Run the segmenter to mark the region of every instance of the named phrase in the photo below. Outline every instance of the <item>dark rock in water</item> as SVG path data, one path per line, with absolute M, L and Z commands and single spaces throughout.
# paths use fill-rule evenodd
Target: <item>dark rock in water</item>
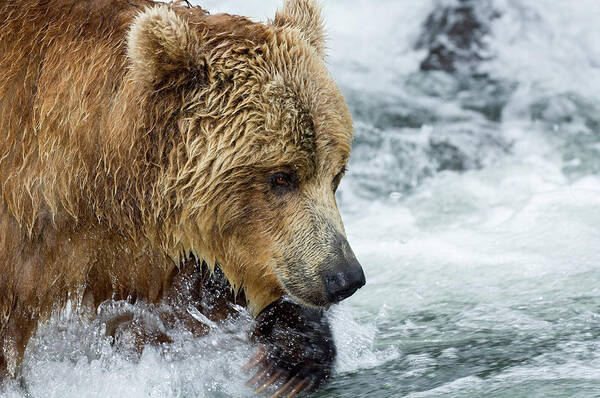
M 474 73 L 477 65 L 481 61 L 490 58 L 485 41 L 485 36 L 489 34 L 491 21 L 500 15 L 494 9 L 490 0 L 439 0 L 434 11 L 430 14 L 425 22 L 423 30 L 415 45 L 415 49 L 428 49 L 428 55 L 421 63 L 420 68 L 424 71 L 436 70 L 450 72 Z
M 459 101 L 463 109 L 472 110 L 478 112 L 491 121 L 500 122 L 503 110 L 517 86 L 515 82 L 501 80 L 488 76 L 483 77 L 479 76 L 470 78 L 465 88 L 461 91 Z
M 488 47 L 489 39 L 493 20 L 500 17 L 500 13 L 494 8 L 494 0 L 437 0 L 434 9 L 429 15 L 424 23 L 422 31 L 414 48 L 427 50 L 427 54 L 420 64 L 420 71 L 415 73 L 407 82 L 411 88 L 433 97 L 445 98 L 458 103 L 462 109 L 479 113 L 490 121 L 496 122 L 501 121 L 503 110 L 515 89 L 513 82 L 498 79 L 484 72 L 484 68 L 480 68 L 482 62 L 493 58 L 493 53 Z
M 555 147 L 559 148 L 562 154 L 563 162 L 562 170 L 570 179 L 574 180 L 592 174 L 600 174 L 600 100 L 581 95 L 576 92 L 565 92 L 557 94 L 542 94 L 535 98 L 530 99 L 528 106 L 515 107 L 509 111 L 517 117 L 528 118 L 538 126 L 546 131 L 546 135 Z
M 429 145 L 428 153 L 432 158 L 436 160 L 437 166 L 437 171 L 449 170 L 454 171 L 466 171 L 469 167 L 468 163 L 470 159 L 463 153 L 459 147 L 448 142 L 440 141 L 442 142 L 436 142 L 432 140 Z M 476 165 L 480 167 L 477 161 Z
M 447 119 L 443 122 L 421 128 L 393 128 L 381 129 L 369 124 L 357 122 L 355 146 L 350 166 L 352 178 L 359 188 L 358 194 L 367 197 L 379 197 L 397 193 L 411 192 L 424 181 L 442 171 L 450 171 L 459 172 L 486 167 L 503 157 L 511 151 L 512 145 L 499 131 L 497 123 L 488 121 L 484 118 L 473 113 L 469 119 L 452 121 Z
M 512 151 L 512 143 L 501 127 L 504 110 L 515 90 L 516 83 L 485 73 L 483 62 L 494 57 L 488 46 L 493 20 L 501 16 L 492 6 L 496 0 L 436 0 L 436 7 L 428 16 L 415 46 L 427 53 L 418 70 L 406 75 L 400 75 L 393 90 L 383 93 L 370 93 L 346 89 L 345 94 L 355 120 L 355 146 L 351 165 L 353 182 L 359 195 L 373 198 L 407 193 L 419 187 L 423 182 L 441 172 L 461 172 L 487 167 Z M 361 166 L 353 169 L 353 163 Z

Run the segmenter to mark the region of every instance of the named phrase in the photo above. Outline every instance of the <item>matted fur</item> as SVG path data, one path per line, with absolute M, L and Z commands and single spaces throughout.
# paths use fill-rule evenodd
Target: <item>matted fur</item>
M 310 293 L 318 288 L 316 264 L 322 264 L 328 249 L 314 239 L 314 234 L 330 235 L 332 228 L 343 234 L 343 227 L 334 200 L 331 181 L 348 160 L 353 125 L 342 96 L 323 64 L 324 35 L 318 6 L 313 0 L 289 0 L 268 26 L 227 14 L 209 15 L 199 8 L 159 5 L 147 0 L 20 0 L 0 3 L 0 318 L 0 343 L 11 373 L 16 368 L 35 325 L 67 301 L 97 305 L 108 298 L 138 298 L 154 302 L 163 296 L 179 263 L 191 253 L 212 265 L 218 262 L 234 289 L 243 289 L 255 314 L 284 293 L 283 280 Z M 269 191 L 267 176 L 281 170 L 293 171 L 301 182 L 299 194 L 292 199 L 274 197 Z M 310 266 L 300 274 L 285 264 L 297 256 Z

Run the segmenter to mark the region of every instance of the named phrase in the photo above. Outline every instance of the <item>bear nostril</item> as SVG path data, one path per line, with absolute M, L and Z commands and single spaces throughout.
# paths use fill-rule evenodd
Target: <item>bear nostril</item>
M 363 271 L 360 266 L 344 272 L 340 271 L 330 273 L 325 275 L 324 278 L 325 289 L 327 300 L 331 303 L 336 303 L 349 297 L 354 294 L 357 290 L 365 284 L 365 279 Z

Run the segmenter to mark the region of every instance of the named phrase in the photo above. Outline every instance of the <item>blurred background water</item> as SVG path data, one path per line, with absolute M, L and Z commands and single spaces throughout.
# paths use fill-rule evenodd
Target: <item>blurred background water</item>
M 600 397 L 600 72 L 600 3 L 596 0 L 326 0 L 323 5 L 330 38 L 328 64 L 354 115 L 356 136 L 351 162 L 337 197 L 350 241 L 365 269 L 368 285 L 330 313 L 339 350 L 335 378 L 318 397 Z M 12 384 L 1 395 L 8 397 L 251 397 L 253 392 L 242 384 L 249 377 L 239 369 L 252 352 L 245 333 L 251 326 L 247 316 L 218 328 L 202 340 L 177 332 L 175 345 L 162 350 L 147 348 L 138 363 L 114 351 L 102 336 L 102 325 L 78 321 L 68 310 L 39 331 L 27 352 L 24 377 L 29 393 Z M 193 2 L 215 12 L 229 12 L 264 20 L 273 16 L 279 0 L 208 0 Z

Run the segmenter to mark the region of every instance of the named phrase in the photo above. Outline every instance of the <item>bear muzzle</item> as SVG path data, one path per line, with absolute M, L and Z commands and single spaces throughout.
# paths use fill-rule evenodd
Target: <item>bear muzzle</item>
M 356 258 L 345 237 L 340 233 L 330 228 L 324 240 L 315 245 L 309 250 L 302 252 L 290 251 L 291 255 L 284 261 L 278 270 L 277 276 L 288 296 L 302 305 L 319 308 L 326 308 L 351 296 L 360 288 L 365 285 L 365 277 L 362 267 Z

